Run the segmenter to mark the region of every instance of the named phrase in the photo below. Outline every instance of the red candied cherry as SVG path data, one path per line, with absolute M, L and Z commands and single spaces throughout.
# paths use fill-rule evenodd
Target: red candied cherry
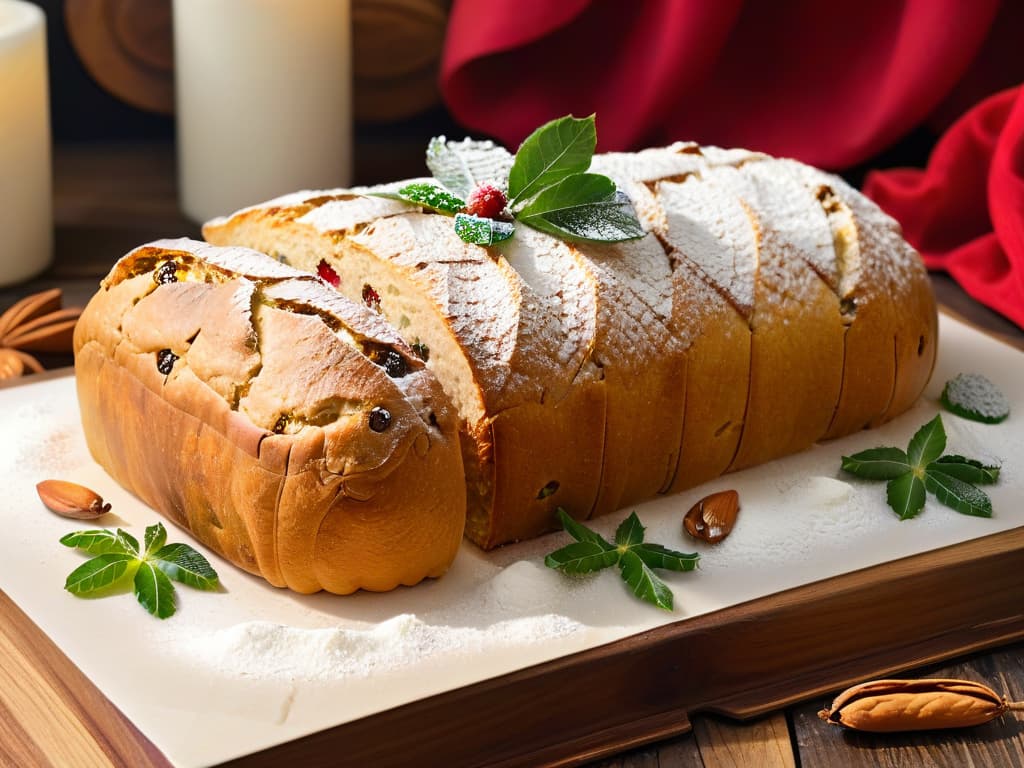
M 474 189 L 468 198 L 465 211 L 469 214 L 484 218 L 496 219 L 501 216 L 508 202 L 505 194 L 502 190 L 491 184 L 481 184 Z
M 324 260 L 320 260 L 317 269 L 318 274 L 322 279 L 333 287 L 338 288 L 340 281 L 340 277 L 333 267 Z

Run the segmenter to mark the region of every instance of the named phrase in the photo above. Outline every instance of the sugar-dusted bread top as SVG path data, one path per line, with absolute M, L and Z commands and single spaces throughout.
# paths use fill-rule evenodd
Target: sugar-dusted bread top
M 677 490 L 885 420 L 905 410 L 922 390 L 934 363 L 937 327 L 934 302 L 925 271 L 893 220 L 841 180 L 794 162 L 752 152 L 678 143 L 666 148 L 594 156 L 591 170 L 611 176 L 632 201 L 647 236 L 615 245 L 563 242 L 519 224 L 512 240 L 486 249 L 460 242 L 449 219 L 359 189 L 296 193 L 206 224 L 203 234 L 215 243 L 245 243 L 313 272 L 325 266 L 341 279 L 337 289 L 354 300 L 368 295 L 407 342 L 429 352 L 428 363 L 461 413 L 469 488 L 470 536 L 486 546 L 536 534 L 554 523 L 553 510 L 561 505 L 579 517 L 605 512 L 661 492 Z

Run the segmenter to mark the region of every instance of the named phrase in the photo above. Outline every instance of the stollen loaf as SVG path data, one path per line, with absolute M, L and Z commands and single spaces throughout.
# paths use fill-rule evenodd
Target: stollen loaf
M 484 548 L 538 535 L 556 526 L 556 507 L 583 519 L 807 448 L 814 443 L 885 422 L 908 408 L 925 388 L 938 347 L 936 305 L 921 259 L 903 239 L 898 224 L 840 179 L 796 162 L 750 152 L 682 143 L 641 152 L 595 156 L 590 170 L 608 175 L 630 197 L 647 234 L 643 238 L 612 244 L 565 242 L 519 225 L 512 239 L 488 248 L 467 244 L 454 233 L 451 219 L 361 189 L 299 192 L 208 222 L 203 237 L 217 245 L 250 247 L 306 272 L 324 275 L 343 296 L 380 314 L 431 370 L 457 412 L 466 486 L 467 536 Z
M 465 496 L 457 416 L 432 373 L 376 312 L 342 298 L 319 279 L 244 248 L 221 248 L 189 240 L 164 240 L 135 249 L 115 265 L 81 316 L 74 338 L 77 389 L 87 443 L 94 458 L 124 487 L 239 567 L 299 592 L 385 590 L 444 574 L 461 544 L 465 518 Z

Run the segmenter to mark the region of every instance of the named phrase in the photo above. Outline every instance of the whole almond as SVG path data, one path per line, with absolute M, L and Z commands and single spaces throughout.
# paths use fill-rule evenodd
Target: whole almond
M 867 682 L 851 687 L 837 696 L 830 709 L 819 711 L 819 717 L 828 723 L 862 731 L 887 732 L 941 729 L 974 726 L 999 717 L 1011 709 L 1019 709 L 1019 704 L 1008 701 L 987 686 L 971 681 L 951 679 L 926 679 L 910 680 L 888 679 Z
M 37 492 L 43 504 L 52 511 L 65 517 L 84 520 L 97 518 L 110 510 L 110 503 L 104 504 L 103 499 L 93 491 L 81 485 L 66 481 L 49 479 L 36 484 Z
M 739 509 L 739 496 L 735 490 L 726 490 L 706 496 L 696 503 L 687 513 L 683 521 L 683 528 L 691 537 L 711 543 L 717 543 L 729 535 L 735 524 Z

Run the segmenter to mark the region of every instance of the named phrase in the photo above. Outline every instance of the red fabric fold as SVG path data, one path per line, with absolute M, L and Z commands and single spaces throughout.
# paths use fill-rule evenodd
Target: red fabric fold
M 761 150 L 830 168 L 848 167 L 874 155 L 928 117 L 966 72 L 986 37 L 999 6 L 998 0 L 867 0 L 841 9 L 812 0 L 781 3 L 764 0 L 646 0 L 640 4 L 605 0 L 455 0 L 442 63 L 441 88 L 451 113 L 465 126 L 515 147 L 535 127 L 560 115 L 597 113 L 601 150 L 629 149 L 681 139 Z
M 870 173 L 863 191 L 903 225 L 905 237 L 922 255 L 928 268 L 947 271 L 971 296 L 1024 327 L 1024 86 L 1002 92 L 981 102 L 950 127 L 934 149 L 926 170 L 900 169 Z

